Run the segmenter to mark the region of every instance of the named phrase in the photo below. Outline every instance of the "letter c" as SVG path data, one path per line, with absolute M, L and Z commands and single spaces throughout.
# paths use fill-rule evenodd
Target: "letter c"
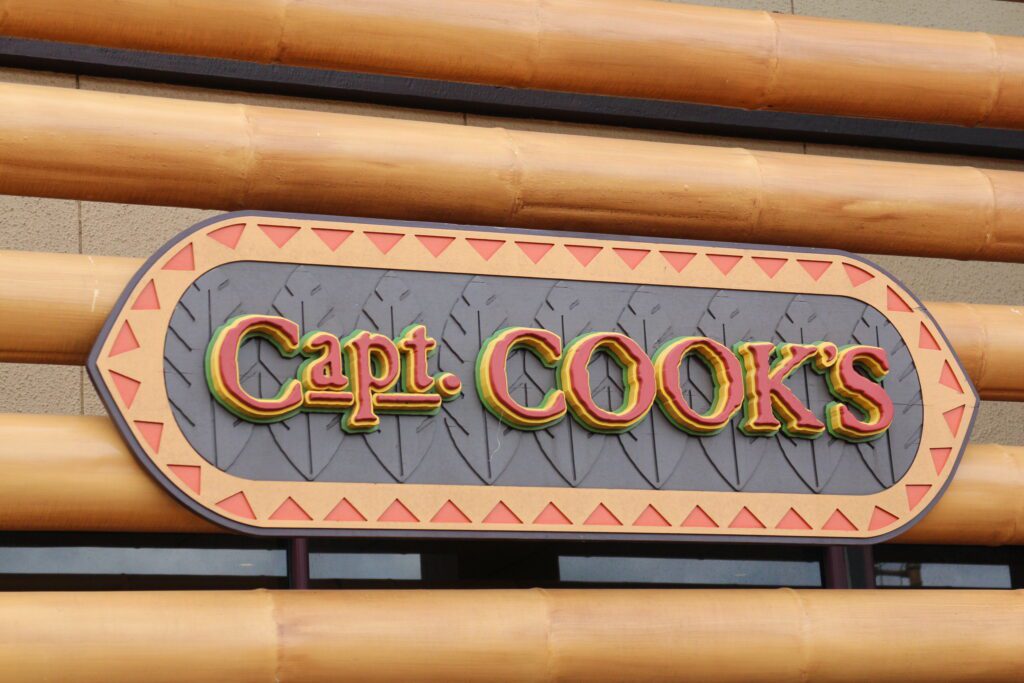
M 511 397 L 508 384 L 507 367 L 508 357 L 514 349 L 522 348 L 531 352 L 547 367 L 554 367 L 562 356 L 562 344 L 559 336 L 547 330 L 536 328 L 508 327 L 499 330 L 485 341 L 477 358 L 476 371 L 476 385 L 481 400 L 486 409 L 504 423 L 522 430 L 538 430 L 552 426 L 564 418 L 567 410 L 564 393 L 559 389 L 552 389 L 547 392 L 537 407 L 524 406 Z
M 301 409 L 303 399 L 301 383 L 293 378 L 283 383 L 276 397 L 267 399 L 255 397 L 243 388 L 238 365 L 238 354 L 243 344 L 249 337 L 258 336 L 270 341 L 284 357 L 294 357 L 299 351 L 300 329 L 297 323 L 282 317 L 259 315 L 247 315 L 233 318 L 216 330 L 207 349 L 205 362 L 207 383 L 212 394 L 218 402 L 235 415 L 249 421 L 263 423 L 281 421 Z

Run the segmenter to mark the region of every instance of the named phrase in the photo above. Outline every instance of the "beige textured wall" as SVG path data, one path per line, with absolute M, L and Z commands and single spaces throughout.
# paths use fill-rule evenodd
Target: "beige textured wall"
M 671 133 L 495 118 L 215 91 L 124 81 L 0 69 L 0 82 L 20 82 L 156 96 L 237 102 L 436 121 L 477 126 L 497 126 L 572 134 L 596 135 L 725 146 L 736 146 L 792 152 L 1006 168 L 1024 170 L 1024 163 L 770 141 L 740 140 Z M 0 196 L 0 248 L 143 257 L 189 225 L 219 212 L 212 211 Z M 1024 35 L 1024 4 L 994 0 L 698 0 L 694 3 L 910 25 Z M 1024 265 L 965 262 L 885 256 L 871 257 L 899 277 L 923 299 L 965 301 L 1006 304 L 1024 304 Z M 76 367 L 0 364 L 0 412 L 102 413 L 102 409 L 83 370 Z M 978 441 L 1024 444 L 1024 404 L 984 402 L 973 438 Z

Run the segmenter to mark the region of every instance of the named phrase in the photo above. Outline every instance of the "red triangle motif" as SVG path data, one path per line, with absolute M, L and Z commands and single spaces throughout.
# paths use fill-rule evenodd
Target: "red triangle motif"
M 139 344 L 128 322 L 125 321 L 112 346 L 109 355 L 111 357 L 139 348 Z
M 753 529 L 758 528 L 762 529 L 766 527 L 747 507 L 743 507 L 729 525 L 730 528 L 742 528 Z
M 891 288 L 887 286 L 887 307 L 889 311 L 902 312 L 911 312 L 912 310 L 910 306 Z
M 271 520 L 288 521 L 308 521 L 312 520 L 310 515 L 289 496 L 274 512 L 270 517 Z
M 576 259 L 584 267 L 588 266 L 602 249 L 602 247 L 582 245 L 567 245 L 565 247 Z
M 662 527 L 672 526 L 668 521 L 654 506 L 649 504 L 637 518 L 632 525 L 635 526 Z
M 417 240 L 436 258 L 448 248 L 455 238 L 453 237 L 429 235 L 416 235 Z
M 430 521 L 437 523 L 469 523 L 472 521 L 449 499 L 435 514 Z
M 625 248 L 613 248 L 613 251 L 628 265 L 631 270 L 635 269 L 646 257 L 650 252 L 649 250 Z
M 554 244 L 516 241 L 516 244 L 531 261 L 536 265 L 551 249 Z
M 470 245 L 485 261 L 489 261 L 492 256 L 506 243 L 501 240 L 483 239 L 475 238 L 465 238 Z
M 231 249 L 235 249 L 242 235 L 246 226 L 244 223 L 222 227 L 208 233 L 209 237 Z
M 504 524 L 522 524 L 522 520 L 516 515 L 511 510 L 504 502 L 499 501 L 483 520 L 483 523 Z
M 812 278 L 813 280 L 818 281 L 831 265 L 831 262 L 825 261 L 808 260 L 798 259 L 798 262 L 803 268 Z
M 392 233 L 370 232 L 366 232 L 365 235 L 378 249 L 383 254 L 387 254 L 397 243 L 403 239 L 404 235 Z
M 396 498 L 380 516 L 377 521 L 390 522 L 418 522 L 419 520 L 408 508 Z
M 135 398 L 141 384 L 139 381 L 116 372 L 110 371 L 110 376 L 123 402 L 127 408 L 130 408 Z
M 343 498 L 338 503 L 325 518 L 326 521 L 349 522 L 365 522 L 366 519 L 347 499 Z
M 131 310 L 159 310 L 160 306 L 156 290 L 154 281 L 150 280 L 136 299 Z
M 667 262 L 678 272 L 685 268 L 691 261 L 695 257 L 696 253 L 661 251 L 660 252 Z
M 312 232 L 333 252 L 337 250 L 351 235 L 353 231 L 349 230 L 322 228 L 312 228 Z
M 541 512 L 534 520 L 533 524 L 564 525 L 572 525 L 571 520 L 558 509 L 553 503 L 549 502 Z
M 250 519 L 256 519 L 255 514 L 244 493 L 241 491 L 224 499 L 217 504 L 218 507 L 238 517 Z
M 959 406 L 943 413 L 945 419 L 952 435 L 956 436 L 960 428 L 965 409 L 965 406 Z
M 923 349 L 934 350 L 941 350 L 934 336 L 932 335 L 923 322 L 920 324 L 919 347 Z
M 932 448 L 930 450 L 937 475 L 941 473 L 944 469 L 952 450 L 951 448 Z
M 786 264 L 787 259 L 783 258 L 763 257 L 752 257 L 753 260 L 769 278 L 774 278 L 782 267 Z
M 869 530 L 873 531 L 879 529 L 889 526 L 899 520 L 898 517 L 881 508 L 876 506 L 873 511 L 872 516 L 869 522 Z
M 840 531 L 856 531 L 857 528 L 840 510 L 836 509 L 823 526 L 823 530 Z
M 162 269 L 166 270 L 191 271 L 195 269 L 193 245 L 189 243 L 175 254 L 173 257 L 166 262 Z
M 810 530 L 812 527 L 791 507 L 788 512 L 784 515 L 776 526 L 777 529 L 802 530 Z
M 913 510 L 927 494 L 932 487 L 929 485 L 906 485 L 906 492 L 910 509 Z
M 621 522 L 604 504 L 599 503 L 586 519 L 583 525 L 623 526 Z
M 940 384 L 952 389 L 962 394 L 963 393 L 963 389 L 956 377 L 948 361 L 945 361 L 943 369 L 940 376 Z
M 185 465 L 176 465 L 172 464 L 167 466 L 187 487 L 197 494 L 201 492 L 201 469 L 199 466 Z
M 680 526 L 687 527 L 716 528 L 719 526 L 700 506 L 695 506 L 694 508 L 684 520 Z
M 263 225 L 262 224 L 258 226 L 270 240 L 279 248 L 283 247 L 289 240 L 293 238 L 300 228 L 293 226 Z
M 720 254 L 707 254 L 708 259 L 718 268 L 723 275 L 728 275 L 731 271 L 741 259 L 741 256 Z
M 875 278 L 874 275 L 854 265 L 843 263 L 844 269 L 853 287 L 857 287 Z
M 155 453 L 159 452 L 162 435 L 163 423 L 143 421 L 134 421 L 134 424 L 144 439 L 149 445 Z

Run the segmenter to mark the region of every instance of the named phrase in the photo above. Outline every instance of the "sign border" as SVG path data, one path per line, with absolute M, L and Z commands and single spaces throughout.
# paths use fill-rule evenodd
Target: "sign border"
M 103 402 L 134 456 L 163 487 L 199 516 L 236 532 L 268 536 L 386 537 L 668 541 L 672 540 L 836 544 L 878 543 L 905 532 L 933 506 L 955 475 L 977 413 L 978 394 L 943 333 L 916 297 L 884 269 L 859 256 L 842 251 L 554 231 L 543 231 L 271 212 L 244 211 L 212 216 L 174 237 L 149 258 L 129 282 L 103 326 L 86 365 Z M 253 260 L 441 272 L 824 294 L 853 297 L 885 312 L 907 343 L 922 381 L 923 423 L 921 445 L 908 473 L 890 489 L 864 495 L 765 493 L 331 482 L 276 482 L 241 479 L 209 465 L 184 439 L 168 406 L 162 366 L 165 325 L 154 325 L 154 309 L 139 305 L 138 297 L 153 286 L 168 318 L 183 290 L 206 271 L 229 262 Z M 146 367 L 139 354 L 110 352 L 126 324 L 137 347 L 160 342 L 159 367 Z M 471 522 L 426 522 L 454 497 Z M 327 523 L 324 519 L 343 498 L 365 519 Z M 521 523 L 485 523 L 483 518 L 500 502 L 513 510 Z M 701 510 L 717 526 L 681 525 L 680 505 Z M 646 501 L 664 518 L 672 507 L 670 527 L 638 524 Z M 501 243 L 500 265 L 472 247 L 467 238 Z M 570 519 L 571 524 L 534 521 L 544 507 L 543 498 Z M 582 263 L 565 246 L 601 246 L 598 257 Z M 774 528 L 789 511 L 795 512 L 811 529 Z M 405 239 L 425 230 L 427 237 L 451 238 L 436 255 L 423 239 Z M 341 244 L 318 238 L 311 228 L 348 231 Z M 621 524 L 611 525 L 590 521 L 600 506 Z M 289 500 L 312 520 L 278 514 Z M 285 490 L 297 485 L 318 490 L 314 501 Z M 940 391 L 939 375 L 948 371 L 959 390 Z M 775 269 L 756 265 L 754 258 L 786 259 Z M 687 498 L 694 502 L 669 506 L 655 499 Z M 933 346 L 920 347 L 918 329 L 925 331 Z M 930 451 L 950 449 L 940 465 Z M 405 512 L 386 519 L 396 500 Z M 728 514 L 719 498 L 734 500 Z M 686 256 L 657 259 L 653 252 Z M 956 423 L 942 415 L 960 411 Z M 218 238 L 196 239 L 226 229 Z M 194 458 L 183 458 L 183 441 Z M 600 271 L 584 272 L 597 260 Z M 935 375 L 934 382 L 925 381 L 925 370 Z M 679 282 L 696 275 L 700 282 Z

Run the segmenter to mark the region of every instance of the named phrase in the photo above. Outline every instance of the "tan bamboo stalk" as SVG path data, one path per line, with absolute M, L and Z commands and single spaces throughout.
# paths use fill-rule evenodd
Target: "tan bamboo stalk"
M 262 209 L 393 218 L 842 248 L 857 251 L 1024 262 L 1024 172 L 750 151 L 741 149 L 519 131 L 250 106 L 7 84 L 0 87 L 0 193 L 223 209 Z
M 985 399 L 1007 401 L 1024 400 L 1024 306 L 1005 306 L 942 302 L 930 302 L 925 304 L 942 328 L 971 378 Z
M 90 348 L 107 316 L 130 278 L 141 265 L 141 260 L 135 259 L 50 253 L 0 251 L 0 351 L 0 362 L 42 362 L 60 364 L 83 364 Z
M 1018 128 L 1024 126 L 1024 38 L 916 28 L 634 0 L 444 0 L 339 0 L 312 2 L 305 0 L 99 0 L 0 0 L 0 31 L 5 35 L 293 65 L 542 89 L 707 103 L 727 106 Z
M 131 456 L 108 417 L 98 417 L 0 414 L 0 531 L 122 531 L 145 532 L 211 532 L 220 529 L 194 516 L 156 485 Z M 971 445 L 947 493 L 924 519 L 896 542 L 984 545 L 1024 545 L 1024 447 Z
M 897 542 L 904 543 L 985 545 L 990 546 L 1024 544 L 1024 448 L 989 444 L 972 445 L 968 448 L 948 490 L 922 521 L 898 538 Z
M 1018 682 L 1024 666 L 1024 591 L 621 590 L 297 591 L 37 592 L 0 594 L 0 649 L 6 678 L 23 682 L 73 680 L 79 683 L 133 681 L 189 683 L 195 681 L 358 682 L 592 681 L 699 681 L 703 683 L 814 683 Z
M 0 479 L 0 529 L 9 530 L 44 531 L 194 532 L 199 533 L 224 532 L 221 528 L 197 517 L 163 490 L 133 459 L 108 417 L 97 417 L 0 414 L 0 471 L 5 472 Z
M 0 250 L 0 320 L 6 321 L 0 328 L 0 362 L 24 362 L 66 364 L 82 364 L 111 308 L 132 274 L 141 266 L 141 260 L 135 259 L 8 251 Z M 983 398 L 993 400 L 1024 400 L 1024 308 L 960 303 L 931 302 L 926 304 L 946 333 Z

